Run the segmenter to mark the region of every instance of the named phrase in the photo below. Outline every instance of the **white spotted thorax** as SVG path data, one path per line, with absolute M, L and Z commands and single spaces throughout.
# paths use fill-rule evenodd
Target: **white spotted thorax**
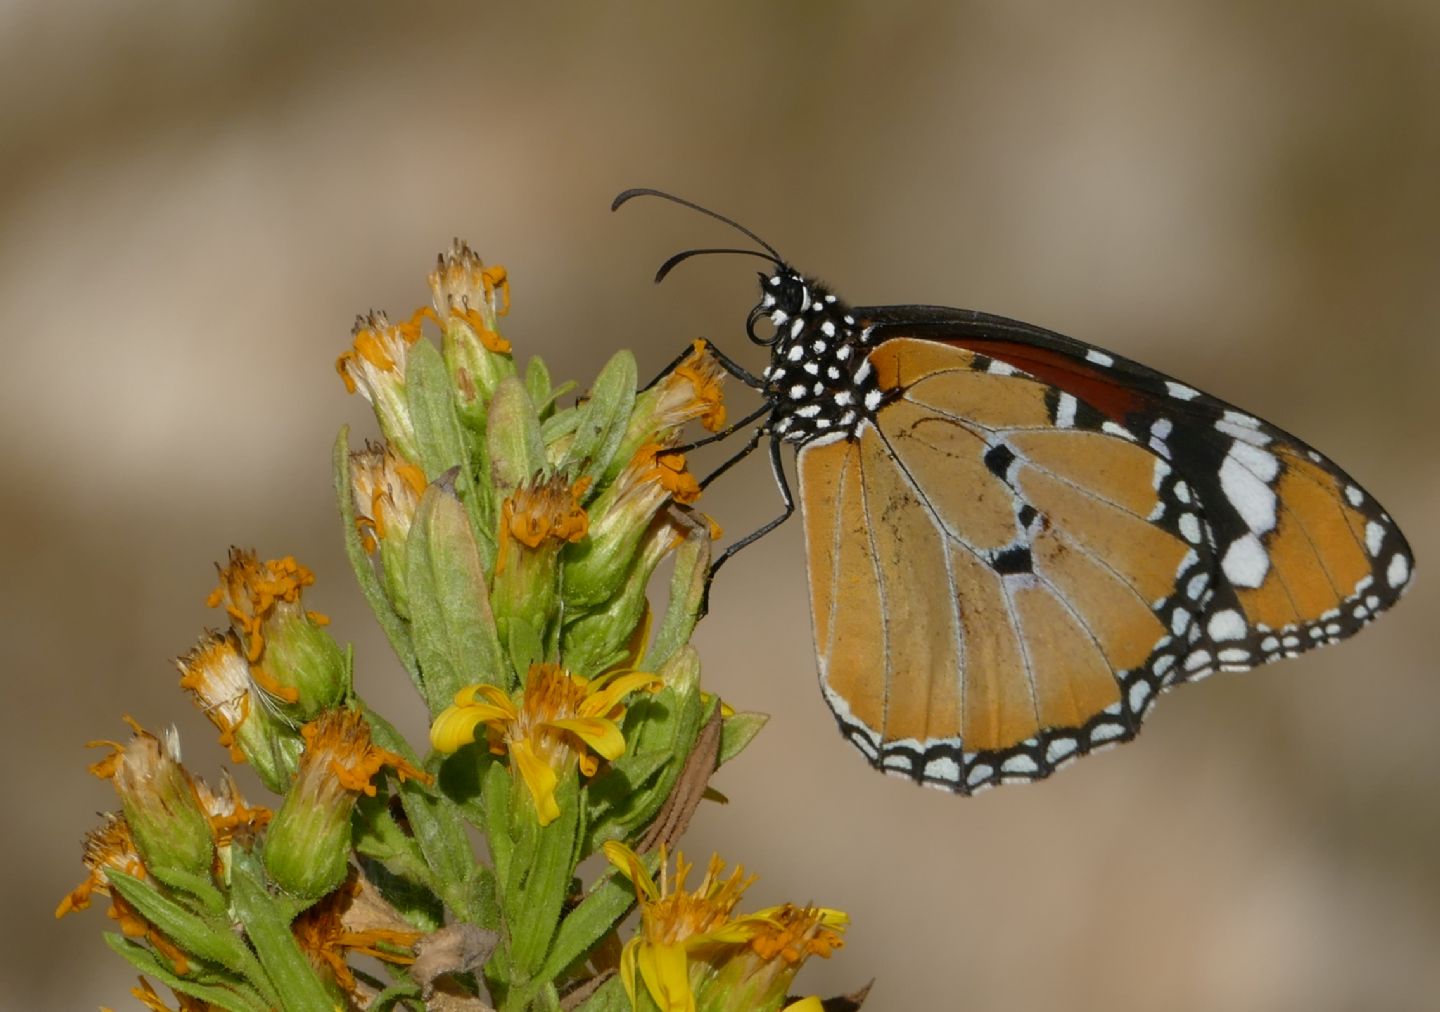
M 884 398 L 868 359 L 870 330 L 858 322 L 847 305 L 816 283 L 783 266 L 762 282 L 762 298 L 751 318 L 765 317 L 774 327 L 770 364 L 764 371 L 765 395 L 774 406 L 769 423 L 770 430 L 781 440 L 799 445 L 828 436 L 854 436 L 865 422 L 873 419 Z

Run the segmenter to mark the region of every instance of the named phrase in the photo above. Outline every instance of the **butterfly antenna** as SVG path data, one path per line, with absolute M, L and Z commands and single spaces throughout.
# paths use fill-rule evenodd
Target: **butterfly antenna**
M 777 258 L 757 250 L 738 248 L 699 248 L 687 250 L 676 254 L 665 261 L 658 270 L 654 279 L 655 283 L 659 284 L 676 265 L 694 256 L 708 254 L 737 254 L 754 256 L 772 262 L 778 267 L 784 268 L 784 263 Z
M 611 210 L 616 210 L 635 197 L 644 196 L 655 196 L 694 210 L 727 224 L 756 242 L 766 250 L 776 264 L 784 264 L 777 250 L 755 233 L 732 219 L 695 203 L 666 192 L 651 188 L 632 188 L 621 193 L 613 200 Z

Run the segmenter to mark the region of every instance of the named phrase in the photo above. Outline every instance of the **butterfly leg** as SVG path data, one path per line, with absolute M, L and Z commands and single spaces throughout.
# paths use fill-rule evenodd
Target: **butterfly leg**
M 769 452 L 772 472 L 784 504 L 783 512 L 779 515 L 728 547 L 711 566 L 707 574 L 699 613 L 702 617 L 707 613 L 710 589 L 716 573 L 723 564 L 742 549 L 759 540 L 790 518 L 795 513 L 795 501 L 786 476 L 780 453 L 781 440 L 771 435 Z M 702 487 L 753 451 L 758 445 L 759 439 L 765 434 L 764 430 L 757 430 L 742 451 L 723 464 L 702 483 Z
M 700 342 L 708 353 L 713 356 L 725 371 L 750 387 L 757 390 L 764 389 L 765 383 L 721 351 L 707 338 L 700 338 Z M 649 389 L 672 372 L 682 363 L 694 353 L 693 345 L 678 356 L 658 373 L 651 381 L 641 388 L 642 392 Z
M 672 452 L 688 453 L 695 449 L 727 439 L 740 430 L 752 424 L 772 408 L 767 403 L 721 431 L 707 436 L 690 443 L 674 447 Z M 756 430 L 754 439 L 749 442 L 746 448 L 701 483 L 702 490 L 715 476 L 754 450 L 757 444 L 762 430 Z

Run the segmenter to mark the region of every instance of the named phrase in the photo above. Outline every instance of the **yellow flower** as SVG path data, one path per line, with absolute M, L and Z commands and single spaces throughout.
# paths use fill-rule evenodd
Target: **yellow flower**
M 659 886 L 648 873 L 633 850 L 615 841 L 604 844 L 605 856 L 631 881 L 640 905 L 641 925 L 638 934 L 624 945 L 619 972 L 633 1007 L 639 1009 L 637 978 L 661 1012 L 690 1012 L 742 1008 L 766 1012 L 780 1007 L 792 979 L 805 959 L 814 954 L 825 959 L 842 944 L 840 937 L 849 918 L 841 911 L 788 904 L 737 917 L 733 911 L 754 878 L 746 878 L 742 867 L 724 875 L 725 863 L 713 855 L 705 875 L 694 891 L 684 888 L 691 866 L 677 853 L 673 885 L 662 848 Z
M 484 725 L 492 753 L 508 755 L 533 800 L 540 825 L 552 823 L 561 814 L 554 794 L 562 776 L 576 763 L 584 776 L 593 776 L 599 766 L 597 756 L 611 761 L 623 754 L 625 743 L 618 722 L 624 714 L 623 697 L 634 691 L 660 685 L 659 680 L 647 673 L 614 671 L 590 681 L 552 664 L 533 664 L 517 700 L 491 685 L 472 685 L 456 694 L 454 704 L 438 716 L 431 727 L 431 744 L 440 751 L 453 752 L 476 739 L 477 730 Z

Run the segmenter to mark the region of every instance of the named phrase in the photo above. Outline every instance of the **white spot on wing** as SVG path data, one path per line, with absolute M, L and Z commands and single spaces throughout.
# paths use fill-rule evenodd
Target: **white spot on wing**
M 1391 559 L 1386 572 L 1386 578 L 1389 585 L 1393 588 L 1401 587 L 1409 578 L 1409 561 L 1403 553 L 1396 553 Z
M 1068 393 L 1061 393 L 1058 399 L 1056 410 L 1055 424 L 1059 427 L 1068 428 L 1073 426 L 1077 405 L 1076 397 Z
M 1256 535 L 1249 533 L 1233 541 L 1227 549 L 1222 561 L 1222 568 L 1227 579 L 1236 587 L 1257 588 L 1264 582 L 1270 563 L 1268 555 Z
M 1365 536 L 1367 550 L 1372 557 L 1378 555 L 1383 544 L 1385 530 L 1382 525 L 1374 521 L 1369 521 L 1366 526 Z
M 1085 358 L 1089 361 L 1104 366 L 1111 366 L 1115 363 L 1113 357 L 1106 353 L 1097 349 L 1092 349 L 1087 350 Z
M 1194 399 L 1199 396 L 1199 391 L 1180 383 L 1167 380 L 1166 385 L 1167 390 L 1171 397 L 1180 400 L 1188 401 Z
M 1259 448 L 1238 440 L 1233 443 L 1220 468 L 1221 486 L 1228 500 L 1252 532 L 1261 533 L 1273 529 L 1276 523 L 1276 495 L 1268 484 L 1278 473 L 1279 463 L 1273 455 Z
M 925 778 L 949 783 L 958 783 L 960 779 L 960 767 L 953 758 L 942 756 L 929 760 L 924 767 L 923 774 Z
M 1217 612 L 1208 620 L 1207 630 L 1211 638 L 1216 641 L 1238 640 L 1245 636 L 1247 627 L 1244 617 L 1237 611 L 1233 609 L 1226 609 Z

